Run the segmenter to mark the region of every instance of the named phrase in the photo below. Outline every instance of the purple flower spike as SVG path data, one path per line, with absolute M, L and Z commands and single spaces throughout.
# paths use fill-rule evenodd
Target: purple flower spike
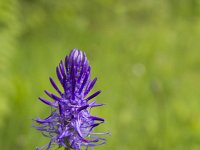
M 98 78 L 91 80 L 90 75 L 90 71 L 91 69 L 85 53 L 77 49 L 73 49 L 68 57 L 66 55 L 65 62 L 61 61 L 56 70 L 57 76 L 59 81 L 63 88 L 63 90 L 60 90 L 52 78 L 50 76 L 50 81 L 59 96 L 51 93 L 45 90 L 45 93 L 54 101 L 49 101 L 43 98 L 39 97 L 39 99 L 45 104 L 50 106 L 53 110 L 48 118 L 42 119 L 38 118 L 34 121 L 40 125 L 34 126 L 37 130 L 41 131 L 44 136 L 50 138 L 50 142 L 46 145 L 40 148 L 36 148 L 36 150 L 40 150 L 44 149 L 48 150 L 55 146 L 64 147 L 69 150 L 69 149 L 80 150 L 83 148 L 88 149 L 88 147 L 91 147 L 100 145 L 105 144 L 106 140 L 105 138 L 98 137 L 95 135 L 106 134 L 110 134 L 106 132 L 98 133 L 93 132 L 94 127 L 98 126 L 104 122 L 104 119 L 91 115 L 89 110 L 94 107 L 103 106 L 103 104 L 96 103 L 96 100 L 90 101 L 95 97 L 102 91 L 98 91 L 88 96 L 87 96 L 95 84 Z

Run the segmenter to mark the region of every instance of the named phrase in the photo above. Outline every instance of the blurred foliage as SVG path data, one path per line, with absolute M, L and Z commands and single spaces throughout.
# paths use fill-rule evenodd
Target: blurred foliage
M 16 47 L 17 43 L 17 38 L 19 34 L 20 30 L 19 22 L 17 18 L 18 16 L 17 2 L 8 0 L 9 1 L 3 0 L 1 1 L 0 2 L 0 57 L 0 92 L 1 90 L 0 98 L 1 102 L 0 109 L 0 118 L 4 118 L 2 117 L 9 112 L 8 104 L 9 94 L 13 93 L 9 90 L 7 89 L 11 89 L 14 90 L 10 79 L 12 78 L 11 75 L 11 65 L 12 65 L 11 61 L 12 61 L 16 51 L 17 51 Z M 2 119 L 0 119 L 0 127 L 2 124 Z
M 107 103 L 105 107 L 94 109 L 93 113 L 106 118 L 106 123 L 97 130 L 111 131 L 112 135 L 108 137 L 108 141 L 106 145 L 94 148 L 98 150 L 108 149 L 119 150 L 135 149 L 140 150 L 200 150 L 200 92 L 198 92 L 200 88 L 200 61 L 199 57 L 200 43 L 200 0 L 183 0 L 179 1 L 169 0 L 117 0 L 97 0 L 89 1 L 77 0 L 73 1 L 65 0 L 0 0 L 0 124 L 0 146 L 2 150 L 31 150 L 38 146 L 42 146 L 47 140 L 37 131 L 31 127 L 32 119 L 36 116 L 45 116 L 51 110 L 36 99 L 40 96 L 44 96 L 42 89 L 53 90 L 48 81 L 49 75 L 55 78 L 55 68 L 59 61 L 75 47 L 85 51 L 92 66 L 92 77 L 98 76 L 97 89 L 102 89 L 103 93 L 96 99 L 100 102 Z

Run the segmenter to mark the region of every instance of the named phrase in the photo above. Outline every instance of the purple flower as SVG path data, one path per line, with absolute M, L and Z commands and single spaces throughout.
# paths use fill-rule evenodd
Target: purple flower
M 50 81 L 52 85 L 57 92 L 59 96 L 51 93 L 45 90 L 45 93 L 54 101 L 49 101 L 43 98 L 39 97 L 42 102 L 48 105 L 53 108 L 51 114 L 47 118 L 43 119 L 38 118 L 35 120 L 39 126 L 34 126 L 37 130 L 41 131 L 44 136 L 50 138 L 50 142 L 46 145 L 40 148 L 36 148 L 39 150 L 46 148 L 48 150 L 54 146 L 65 147 L 65 149 L 71 149 L 80 150 L 84 147 L 86 148 L 100 145 L 105 144 L 106 140 L 107 139 L 96 136 L 96 135 L 101 134 L 108 134 L 107 132 L 97 133 L 93 131 L 94 128 L 104 122 L 104 119 L 99 117 L 93 116 L 90 113 L 90 109 L 94 107 L 102 106 L 103 104 L 96 103 L 96 100 L 90 101 L 102 92 L 100 90 L 94 93 L 89 96 L 87 96 L 94 86 L 98 78 L 91 80 L 90 76 L 90 72 L 91 68 L 88 61 L 85 53 L 77 49 L 73 49 L 68 57 L 66 55 L 65 62 L 61 61 L 59 65 L 56 69 L 57 76 L 61 85 L 62 85 L 63 89 L 62 91 L 60 90 L 52 78 L 50 76 Z

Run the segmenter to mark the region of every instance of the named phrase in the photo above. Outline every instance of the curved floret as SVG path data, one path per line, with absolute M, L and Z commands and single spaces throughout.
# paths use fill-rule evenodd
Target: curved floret
M 104 144 L 106 140 L 105 138 L 97 137 L 96 134 L 108 134 L 107 132 L 99 133 L 95 133 L 93 130 L 94 128 L 104 122 L 104 119 L 91 115 L 89 110 L 94 107 L 102 106 L 103 104 L 96 103 L 96 100 L 90 101 L 96 96 L 102 92 L 100 90 L 88 96 L 88 94 L 94 86 L 98 78 L 91 80 L 90 76 L 90 72 L 91 68 L 88 61 L 85 53 L 77 49 L 73 49 L 68 57 L 66 55 L 65 62 L 61 61 L 59 65 L 56 69 L 57 76 L 61 85 L 63 89 L 61 91 L 50 76 L 50 81 L 52 85 L 58 94 L 56 95 L 49 92 L 45 90 L 45 93 L 54 101 L 50 101 L 40 97 L 39 98 L 42 102 L 48 105 L 54 109 L 47 118 L 43 119 L 38 118 L 35 120 L 39 125 L 34 127 L 42 132 L 44 136 L 50 138 L 50 142 L 46 145 L 36 150 L 44 149 L 49 150 L 50 148 L 55 146 L 64 147 L 67 149 L 71 149 L 80 150 L 84 147 L 86 148 Z

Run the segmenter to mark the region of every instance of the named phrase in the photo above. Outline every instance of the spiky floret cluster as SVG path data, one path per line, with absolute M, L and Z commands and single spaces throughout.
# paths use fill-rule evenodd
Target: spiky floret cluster
M 68 57 L 66 55 L 65 62 L 61 61 L 58 67 L 56 68 L 57 76 L 63 88 L 63 92 L 60 90 L 52 78 L 50 76 L 50 81 L 52 85 L 59 95 L 59 97 L 45 90 L 45 93 L 54 101 L 49 101 L 43 98 L 39 97 L 40 100 L 51 107 L 54 108 L 49 117 L 42 119 L 38 118 L 35 120 L 39 125 L 34 127 L 39 130 L 42 131 L 43 135 L 50 138 L 50 142 L 46 145 L 40 148 L 37 148 L 37 150 L 45 149 L 48 150 L 52 147 L 57 145 L 60 147 L 65 147 L 66 149 L 70 149 L 81 150 L 82 146 L 86 148 L 104 144 L 106 140 L 103 138 L 97 137 L 96 134 L 108 134 L 106 133 L 94 133 L 93 128 L 104 122 L 105 119 L 90 115 L 90 109 L 97 106 L 101 106 L 104 104 L 99 104 L 94 100 L 89 103 L 89 101 L 98 95 L 102 91 L 98 91 L 87 97 L 88 94 L 96 83 L 97 78 L 90 80 L 90 71 L 91 69 L 85 53 L 77 49 L 73 49 Z

